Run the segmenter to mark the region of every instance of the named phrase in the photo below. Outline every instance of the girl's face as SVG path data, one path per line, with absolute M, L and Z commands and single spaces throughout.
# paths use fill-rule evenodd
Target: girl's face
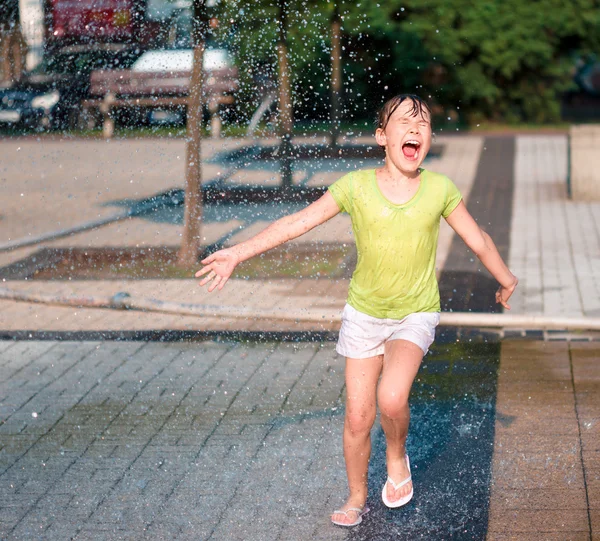
M 430 114 L 424 109 L 421 113 L 417 112 L 415 116 L 413 102 L 408 98 L 396 109 L 389 119 L 385 129 L 378 128 L 375 135 L 378 144 L 386 149 L 386 162 L 390 161 L 397 169 L 406 174 L 413 174 L 418 171 L 430 148 L 432 135 Z

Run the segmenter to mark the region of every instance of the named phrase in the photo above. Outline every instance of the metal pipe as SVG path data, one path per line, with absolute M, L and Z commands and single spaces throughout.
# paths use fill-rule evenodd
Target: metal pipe
M 200 317 L 239 318 L 246 319 L 273 319 L 293 321 L 321 323 L 325 321 L 329 323 L 341 321 L 340 308 L 324 309 L 311 308 L 292 311 L 288 308 L 261 310 L 236 307 L 172 302 L 149 298 L 134 298 L 127 293 L 121 292 L 109 297 L 96 297 L 58 296 L 18 291 L 0 287 L 0 299 L 53 305 L 111 309 L 123 309 Z M 482 313 L 442 312 L 440 325 L 447 326 L 485 328 L 508 328 L 525 330 L 600 330 L 600 318 L 576 318 L 564 317 Z

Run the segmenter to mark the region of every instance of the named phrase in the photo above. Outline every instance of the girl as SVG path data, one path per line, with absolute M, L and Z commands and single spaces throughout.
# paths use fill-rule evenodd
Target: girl
M 237 264 L 305 233 L 342 212 L 350 213 L 359 259 L 350 284 L 336 351 L 346 357 L 345 383 L 347 392 L 343 444 L 350 495 L 344 505 L 332 514 L 332 523 L 342 526 L 356 526 L 367 511 L 367 472 L 371 448 L 370 435 L 378 403 L 386 439 L 387 479 L 382 490 L 383 503 L 392 508 L 405 505 L 413 496 L 409 459 L 405 447 L 410 417 L 408 399 L 412 384 L 424 355 L 432 343 L 440 312 L 440 297 L 435 272 L 435 260 L 440 218 L 444 218 L 500 284 L 495 300 L 509 310 L 508 301 L 517 284 L 517 279 L 505 265 L 489 235 L 481 230 L 467 210 L 456 186 L 445 176 L 420 168 L 430 148 L 432 135 L 430 108 L 416 95 L 398 95 L 385 103 L 378 115 L 375 138 L 385 152 L 385 165 L 378 169 L 351 172 L 335 182 L 321 198 L 301 211 L 278 220 L 254 237 L 233 247 L 218 251 L 203 260 L 204 267 L 196 273 L 201 286 L 209 284 L 208 291 L 223 288 Z

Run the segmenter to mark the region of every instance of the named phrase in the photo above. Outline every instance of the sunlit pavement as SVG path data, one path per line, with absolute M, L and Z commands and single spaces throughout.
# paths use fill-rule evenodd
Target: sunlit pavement
M 496 241 L 511 267 L 520 278 L 520 286 L 511 300 L 512 313 L 551 316 L 598 317 L 600 310 L 600 202 L 574 202 L 566 198 L 567 154 L 566 137 L 561 135 L 507 137 L 514 150 L 501 152 L 495 160 L 485 159 L 499 138 L 464 136 L 439 138 L 444 151 L 427 166 L 456 180 L 470 209 Z M 116 202 L 137 199 L 182 185 L 184 147 L 181 141 L 135 141 L 43 143 L 13 140 L 0 142 L 4 158 L 3 203 L 0 219 L 0 241 L 5 242 L 73 225 L 114 212 Z M 194 281 L 114 280 L 80 281 L 3 281 L 2 286 L 48 294 L 109 295 L 124 291 L 140 296 L 228 306 L 268 307 L 278 303 L 339 309 L 343 306 L 348 280 L 321 277 L 317 280 L 277 280 L 241 281 L 212 296 L 199 289 Z M 144 313 L 108 315 L 104 310 L 35 306 L 0 300 L 0 329 L 8 331 L 155 330 L 251 329 L 282 330 L 280 323 L 211 318 L 202 319 Z M 40 247 L 98 247 L 178 245 L 182 225 L 137 218 L 31 247 L 0 254 L 0 277 L 3 267 L 32 256 Z M 267 223 L 260 218 L 250 222 L 238 219 L 206 221 L 202 230 L 208 245 L 224 238 L 235 243 L 258 231 Z M 472 254 L 448 258 L 455 249 L 451 230 L 442 222 L 437 260 L 439 272 L 480 273 Z M 349 219 L 342 215 L 302 238 L 298 242 L 352 242 Z M 272 170 L 238 172 L 238 181 L 269 182 L 275 177 Z M 219 143 L 226 151 L 249 142 L 242 140 L 225 140 Z M 220 165 L 210 162 L 207 178 L 217 175 Z M 300 325 L 300 330 L 330 330 L 321 325 Z M 442 297 L 446 301 L 456 289 L 451 282 Z M 205 148 L 208 162 L 219 148 Z M 496 169 L 503 165 L 511 172 L 499 176 Z M 330 173 L 321 179 L 325 183 L 334 180 Z
M 180 141 L 82 141 L 39 143 L 28 141 L 0 141 L 0 150 L 6 151 L 5 182 L 8 188 L 3 197 L 2 219 L 0 223 L 0 240 L 5 242 L 75 225 L 91 218 L 103 217 L 120 209 L 115 203 L 144 197 L 183 185 L 184 144 Z M 5 287 L 49 294 L 99 296 L 125 291 L 133 295 L 185 302 L 268 308 L 272 306 L 316 307 L 342 309 L 349 280 L 321 277 L 317 280 L 237 280 L 222 292 L 209 294 L 199 288 L 194 280 L 68 280 L 50 281 L 8 280 L 1 283 Z M 0 330 L 11 331 L 153 330 L 168 329 L 188 330 L 220 329 L 285 330 L 291 323 L 238 320 L 215 318 L 196 318 L 146 313 L 108 313 L 104 310 L 62 308 L 0 301 Z M 4 267 L 34 255 L 40 247 L 105 247 L 178 245 L 180 241 L 181 224 L 158 219 L 136 218 L 31 247 L 0 253 L 0 277 Z M 452 177 L 466 197 L 470 190 L 483 146 L 483 137 L 467 137 L 438 138 L 444 152 L 429 161 L 429 167 Z M 202 229 L 203 241 L 210 245 L 226 237 L 230 243 L 238 242 L 266 226 L 265 217 L 257 216 L 245 219 L 206 215 Z M 349 217 L 341 215 L 297 240 L 301 243 L 338 242 L 353 243 Z M 243 140 L 224 140 L 221 146 L 208 142 L 205 149 L 207 163 L 206 180 L 214 179 L 223 166 L 209 161 L 217 154 L 251 143 Z M 270 183 L 278 179 L 271 165 L 262 169 L 246 168 L 236 174 L 235 182 Z M 451 229 L 442 223 L 437 260 L 440 269 L 444 266 L 452 238 Z M 337 173 L 315 174 L 313 181 L 328 184 L 341 174 Z M 293 326 L 302 330 L 331 330 L 331 325 L 324 324 Z M 353 141 L 372 145 L 372 139 Z M 11 318 L 1 317 L 10 310 Z
M 0 539 L 70 539 L 319 540 L 466 539 L 588 539 L 600 529 L 599 396 L 598 343 L 508 341 L 498 344 L 438 344 L 425 359 L 412 392 L 412 429 L 408 440 L 415 485 L 415 499 L 401 510 L 387 510 L 378 497 L 385 478 L 385 450 L 381 426 L 376 422 L 369 482 L 371 511 L 361 526 L 349 531 L 330 525 L 328 514 L 344 501 L 346 486 L 341 445 L 343 417 L 343 362 L 329 343 L 241 343 L 0 341 L 1 411 L 4 421 L 0 428 Z
M 505 341 L 502 345 L 497 386 L 495 435 L 488 540 L 518 539 L 523 540 L 594 540 L 600 538 L 600 366 L 600 342 L 577 342 Z

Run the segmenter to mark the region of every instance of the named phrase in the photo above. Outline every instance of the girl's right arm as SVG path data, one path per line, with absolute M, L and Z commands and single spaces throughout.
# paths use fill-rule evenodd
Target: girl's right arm
M 338 214 L 340 210 L 331 193 L 327 191 L 322 197 L 304 209 L 275 221 L 261 232 L 248 240 L 229 248 L 217 251 L 200 262 L 205 266 L 194 275 L 198 278 L 206 275 L 199 283 L 202 287 L 212 281 L 208 288 L 209 293 L 216 288 L 221 290 L 238 264 L 248 259 L 304 234 Z
M 511 272 L 503 260 L 490 236 L 480 228 L 467 209 L 462 200 L 446 219 L 447 222 L 463 240 L 466 244 L 477 256 L 483 264 L 499 283 L 500 287 L 496 293 L 496 302 L 502 305 L 505 309 L 510 309 L 508 302 L 518 283 L 518 279 Z

